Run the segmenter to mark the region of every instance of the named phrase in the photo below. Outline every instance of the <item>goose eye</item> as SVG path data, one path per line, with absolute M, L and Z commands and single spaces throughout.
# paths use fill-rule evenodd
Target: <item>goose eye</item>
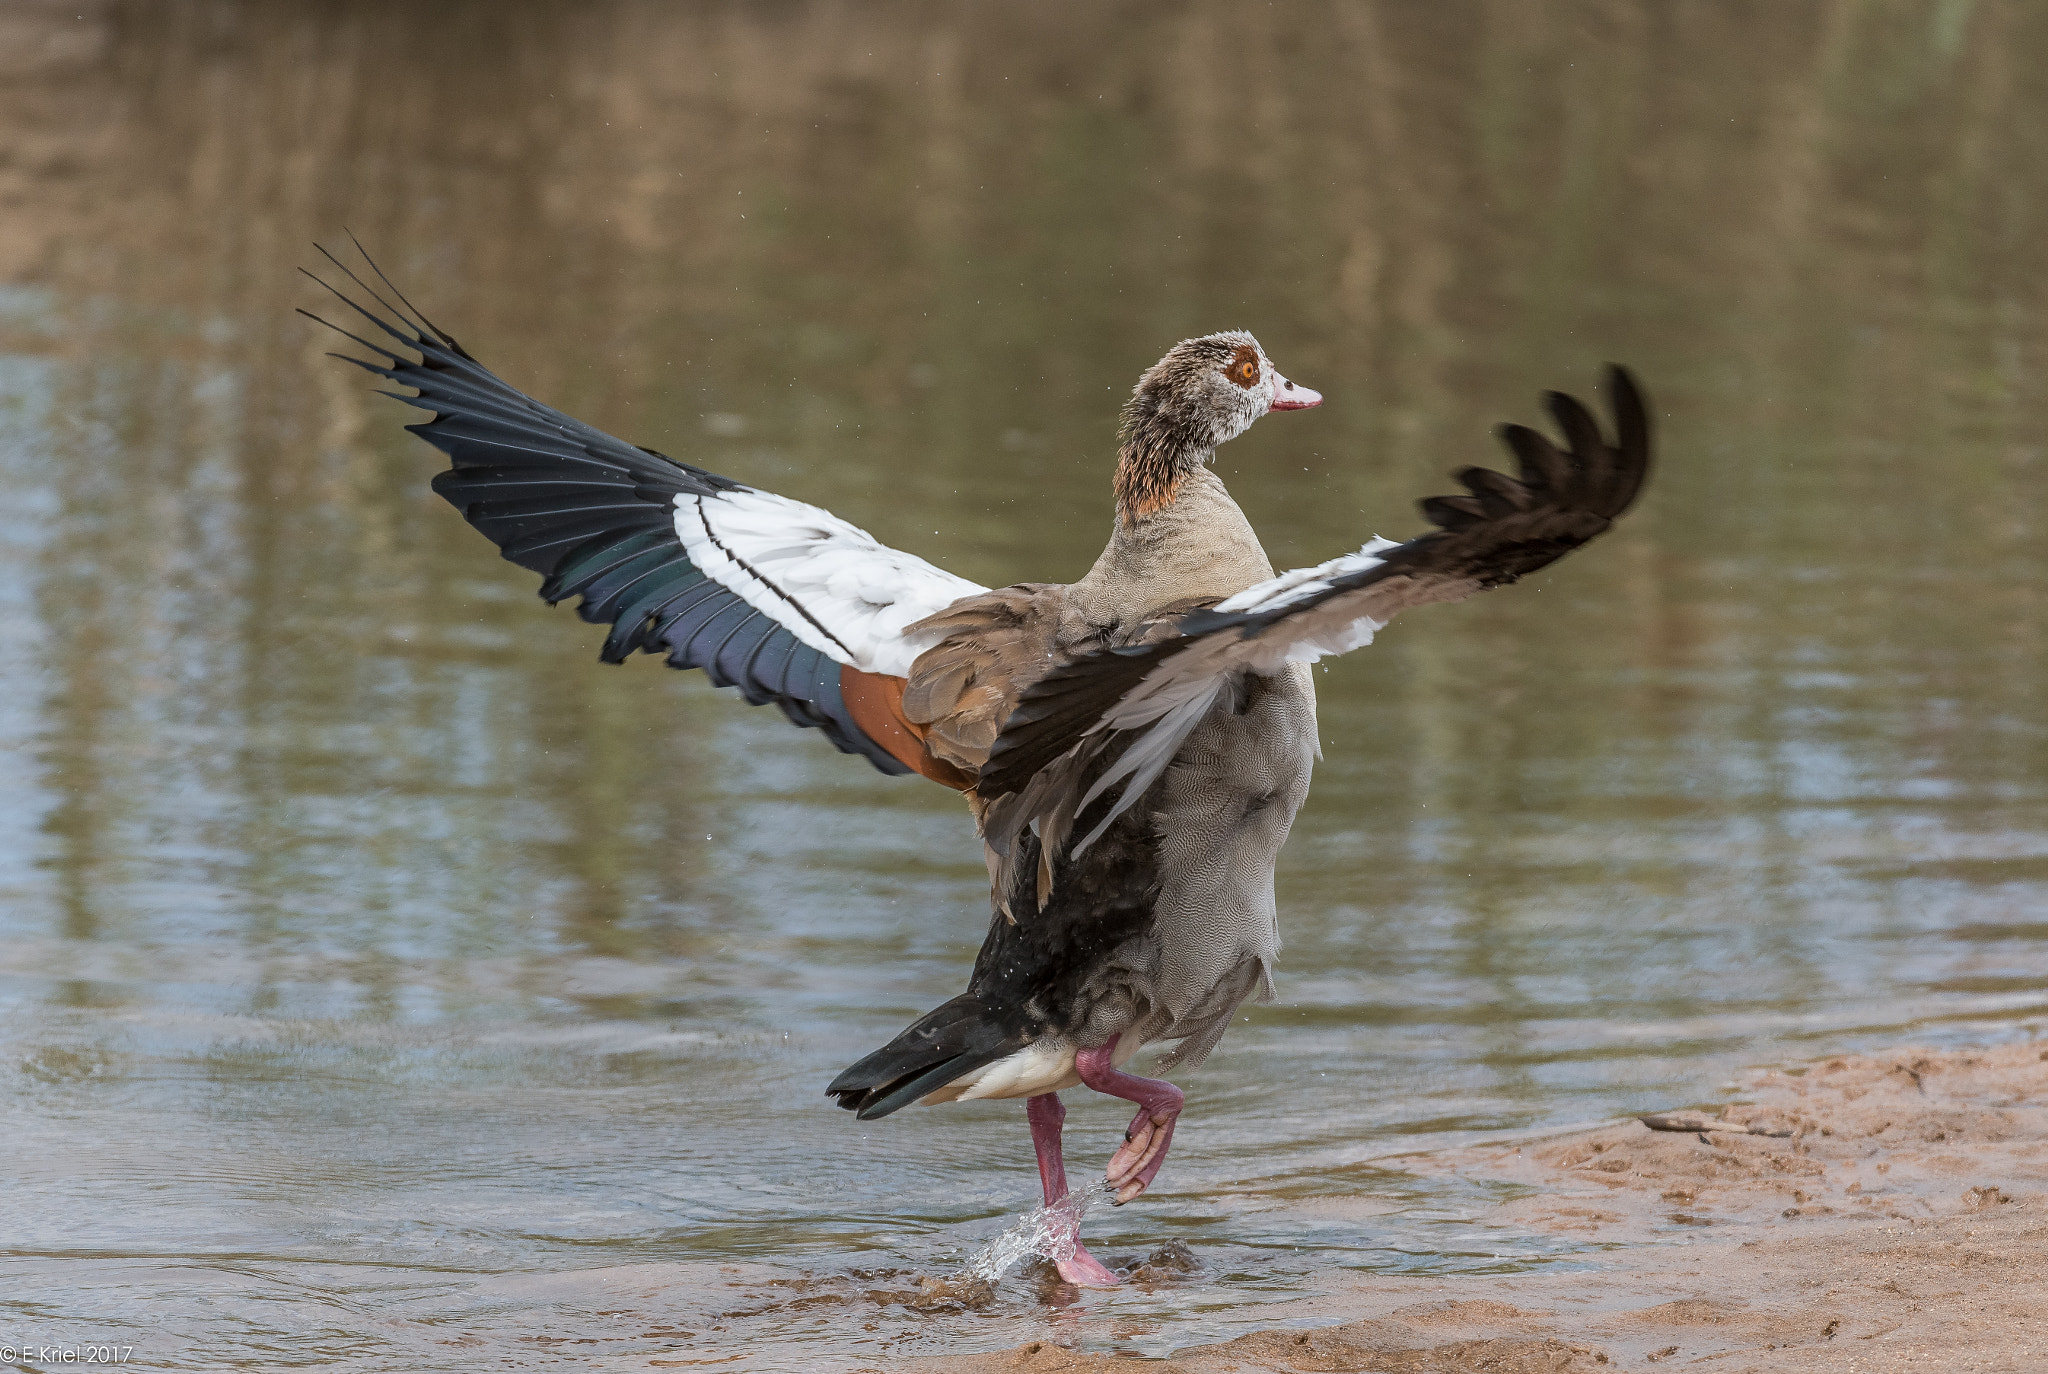
M 1238 379 L 1246 384 L 1256 380 L 1259 374 L 1258 364 L 1248 360 L 1239 364 L 1236 370 Z

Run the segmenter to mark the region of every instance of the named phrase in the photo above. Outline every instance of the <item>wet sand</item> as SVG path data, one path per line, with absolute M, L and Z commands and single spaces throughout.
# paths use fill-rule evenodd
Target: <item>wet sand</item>
M 1491 1374 L 1681 1367 L 1730 1371 L 2031 1371 L 2048 1366 L 2048 1051 L 2036 1043 L 1963 1051 L 1903 1050 L 1822 1060 L 1802 1070 L 1757 1072 L 1744 1086 L 1744 1104 L 1709 1112 L 1711 1130 L 1659 1131 L 1629 1120 L 1526 1142 L 1403 1162 L 1416 1171 L 1449 1170 L 1530 1190 L 1497 1209 L 1496 1218 L 1614 1245 L 1598 1270 L 1409 1280 L 1334 1274 L 1321 1294 L 1275 1307 L 1272 1328 L 1219 1344 L 1186 1347 L 1153 1368 L 1190 1374 L 1263 1371 L 1486 1371 Z M 1038 1341 L 998 1355 L 904 1360 L 885 1367 L 943 1373 L 1096 1371 L 1132 1367 L 1129 1360 Z

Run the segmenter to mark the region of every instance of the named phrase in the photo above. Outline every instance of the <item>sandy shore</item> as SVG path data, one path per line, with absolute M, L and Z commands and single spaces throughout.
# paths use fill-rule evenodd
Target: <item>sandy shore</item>
M 1002 1354 L 905 1360 L 889 1367 L 932 1374 L 1147 1369 L 1188 1374 L 1265 1371 L 1402 1371 L 1414 1374 L 1523 1374 L 1682 1367 L 1728 1371 L 2048 1371 L 2048 1048 L 2034 1044 L 1949 1052 L 1915 1050 L 1821 1061 L 1801 1071 L 1759 1073 L 1746 1085 L 1748 1104 L 1714 1114 L 1707 1130 L 1653 1130 L 1636 1121 L 1404 1164 L 1525 1185 L 1534 1190 L 1499 1209 L 1500 1219 L 1614 1243 L 1610 1266 L 1596 1271 L 1414 1280 L 1344 1274 L 1323 1293 L 1275 1308 L 1275 1328 L 1146 1364 L 1037 1342 Z

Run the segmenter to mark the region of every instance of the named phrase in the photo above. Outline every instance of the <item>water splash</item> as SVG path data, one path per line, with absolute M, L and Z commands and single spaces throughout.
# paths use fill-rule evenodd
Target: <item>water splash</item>
M 1089 1211 L 1113 1199 L 1113 1192 L 1106 1178 L 1099 1178 L 1058 1201 L 1029 1211 L 967 1260 L 966 1271 L 970 1276 L 992 1285 L 1019 1262 L 1034 1255 L 1058 1262 L 1071 1258 L 1078 1244 L 1081 1221 Z

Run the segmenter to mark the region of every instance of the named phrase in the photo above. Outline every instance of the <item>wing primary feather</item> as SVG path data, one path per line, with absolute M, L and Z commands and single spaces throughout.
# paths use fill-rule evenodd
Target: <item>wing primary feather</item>
M 1503 474 L 1483 467 L 1469 466 L 1453 474 L 1479 502 L 1487 518 L 1498 519 L 1531 509 L 1534 504 L 1533 494 L 1522 484 Z
M 415 328 L 437 340 L 441 345 L 467 358 L 467 353 L 451 335 L 434 324 L 416 307 L 384 272 L 353 232 L 345 228 L 344 230 L 363 259 L 398 300 L 410 311 Z
M 421 400 L 435 399 L 466 404 L 470 409 L 517 417 L 526 422 L 541 421 L 566 441 L 581 449 L 588 443 L 584 428 L 536 403 L 471 362 L 462 367 L 431 370 L 412 365 L 401 359 L 398 365 L 425 375 L 403 377 L 403 383 L 419 389 Z M 621 444 L 622 450 L 635 453 Z
M 701 624 L 690 637 L 689 653 L 694 666 L 709 673 L 717 648 L 741 625 L 761 612 L 735 594 L 730 603 L 720 609 Z
M 648 511 L 647 503 L 636 500 L 601 500 L 594 495 L 570 504 L 554 504 L 561 498 L 544 496 L 493 500 L 486 517 L 493 520 L 528 520 L 564 516 L 585 515 L 607 511 L 629 511 L 638 513 Z M 607 487 L 601 488 L 606 496 L 617 492 L 630 493 L 630 488 Z
M 743 680 L 745 665 L 759 645 L 759 639 L 741 637 L 749 632 L 757 621 L 770 628 L 776 624 L 759 610 L 750 608 L 750 614 L 737 622 L 708 653 L 703 670 L 714 685 L 721 687 L 736 686 Z M 744 657 L 736 661 L 728 660 L 728 650 L 737 646 L 744 651 Z
M 619 618 L 618 625 L 634 624 L 634 632 L 621 643 L 619 655 L 620 660 L 634 652 L 656 653 L 666 650 L 664 627 L 673 616 L 677 603 L 690 597 L 702 586 L 699 581 L 679 587 L 669 587 L 642 600 L 649 608 L 642 612 L 637 608 Z
M 1431 522 L 1451 532 L 1461 532 L 1483 523 L 1485 516 L 1484 509 L 1477 500 L 1469 496 L 1439 496 L 1422 499 L 1417 505 Z
M 493 459 L 477 455 L 479 450 L 485 453 L 531 454 L 559 462 L 592 466 L 611 476 L 626 475 L 616 465 L 582 451 L 535 448 L 530 445 L 475 439 L 456 432 L 443 436 L 435 432 L 440 422 L 436 420 L 405 427 L 449 455 L 455 466 L 449 471 L 460 472 L 472 467 L 484 465 Z
M 660 628 L 657 618 L 662 610 L 690 592 L 691 588 L 662 584 L 645 589 L 637 598 L 625 604 L 612 620 L 612 629 L 601 648 L 600 657 L 603 662 L 620 663 L 636 651 L 648 647 L 649 636 Z
M 1612 472 L 1611 452 L 1602 435 L 1597 421 L 1577 399 L 1563 392 L 1551 391 L 1546 393 L 1547 407 L 1566 436 L 1579 478 L 1579 486 L 1572 494 L 1575 500 L 1591 506 L 1604 490 Z
M 672 632 L 678 621 L 687 614 L 730 593 L 726 589 L 709 579 L 697 574 L 699 580 L 684 588 L 674 600 L 664 604 L 660 611 L 661 623 L 658 628 L 660 642 L 675 647 L 675 642 Z M 678 663 L 679 667 L 692 666 Z M 652 647 L 647 652 L 656 652 Z
M 386 371 L 401 384 L 421 388 L 415 396 L 393 396 L 414 408 L 433 412 L 436 420 L 420 423 L 436 426 L 440 433 L 472 431 L 475 421 L 487 420 L 495 426 L 509 427 L 560 446 L 565 455 L 581 454 L 593 459 L 585 444 L 531 410 L 466 380 L 439 373 L 427 379 L 401 379 Z M 609 464 L 623 473 L 626 469 L 617 463 Z
M 1649 418 L 1643 397 L 1630 372 L 1619 364 L 1608 364 L 1607 387 L 1615 411 L 1621 480 L 1605 514 L 1615 517 L 1629 507 L 1645 482 L 1651 465 L 1652 449 Z
M 495 518 L 494 509 L 503 498 L 483 496 L 481 492 L 510 483 L 524 486 L 528 480 L 497 477 L 492 473 L 548 471 L 540 465 L 524 463 L 514 459 L 491 464 L 479 463 L 465 467 L 449 467 L 436 474 L 430 485 L 432 490 L 457 508 L 470 521 Z M 611 495 L 632 490 L 625 483 L 578 476 L 550 479 L 550 483 L 586 490 L 595 490 Z M 660 523 L 658 510 L 643 502 L 635 508 L 649 511 L 648 519 Z M 637 527 L 646 521 L 637 520 L 630 523 Z
M 570 551 L 555 571 L 547 576 L 539 593 L 551 605 L 583 592 L 599 578 L 628 561 L 660 546 L 660 530 L 640 530 L 618 540 L 602 535 L 590 541 L 591 553 L 583 556 L 578 549 Z
M 735 684 L 749 704 L 761 705 L 776 699 L 767 684 L 780 682 L 783 665 L 786 661 L 790 647 L 798 642 L 785 628 L 773 624 L 759 639 L 735 678 Z
M 593 617 L 600 622 L 612 621 L 624 615 L 637 590 L 652 579 L 679 566 L 690 568 L 692 574 L 700 576 L 686 558 L 657 545 L 652 551 L 647 562 L 631 569 L 630 573 L 605 589 L 600 599 L 594 587 L 589 601 Z
M 381 317 L 366 309 L 338 289 L 302 267 L 300 273 L 313 281 L 385 333 L 403 343 L 409 348 L 420 349 L 422 341 L 417 335 L 403 332 Z M 333 261 L 332 256 L 322 247 L 321 252 Z
M 691 668 L 701 668 L 702 664 L 698 654 L 699 638 L 716 619 L 734 606 L 746 606 L 745 602 L 727 588 L 719 587 L 720 595 L 714 595 L 701 601 L 693 601 L 686 610 L 676 615 L 669 625 L 664 628 L 664 635 L 671 648 L 671 658 Z
M 593 479 L 530 475 L 548 472 L 544 468 L 503 465 L 494 473 L 492 469 L 482 467 L 463 470 L 459 493 L 475 504 L 489 503 L 494 505 L 507 502 L 540 498 L 557 489 L 572 492 L 632 493 L 633 489 L 628 483 L 606 483 Z M 645 506 L 637 502 L 635 509 Z
M 503 557 L 529 567 L 528 559 L 565 545 L 577 546 L 588 537 L 618 527 L 594 520 L 587 520 L 572 526 L 557 526 L 510 539 L 502 545 Z M 476 521 L 480 525 L 497 523 L 486 511 Z M 545 572 L 543 568 L 536 567 L 531 570 Z M 679 552 L 678 560 L 687 561 Z
M 1516 457 L 1521 478 L 1525 484 L 1548 495 L 1566 492 L 1572 480 L 1572 466 L 1544 434 L 1525 426 L 1511 423 L 1498 426 L 1496 436 Z
M 391 359 L 395 363 L 404 362 L 403 358 L 391 350 L 363 338 L 308 310 L 297 308 L 296 313 L 374 352 Z M 394 374 L 387 368 L 349 355 L 328 351 L 326 355 L 362 368 L 377 375 L 392 378 Z
M 331 252 L 316 242 L 314 246 L 336 269 L 340 271 L 375 301 L 396 316 L 419 336 L 421 333 L 419 325 L 406 310 L 402 310 L 388 302 Z M 364 252 L 364 258 L 375 271 L 375 265 Z M 431 335 L 439 333 L 429 327 L 424 334 Z M 437 339 L 444 347 L 449 341 Z M 356 247 L 361 250 L 359 242 Z

